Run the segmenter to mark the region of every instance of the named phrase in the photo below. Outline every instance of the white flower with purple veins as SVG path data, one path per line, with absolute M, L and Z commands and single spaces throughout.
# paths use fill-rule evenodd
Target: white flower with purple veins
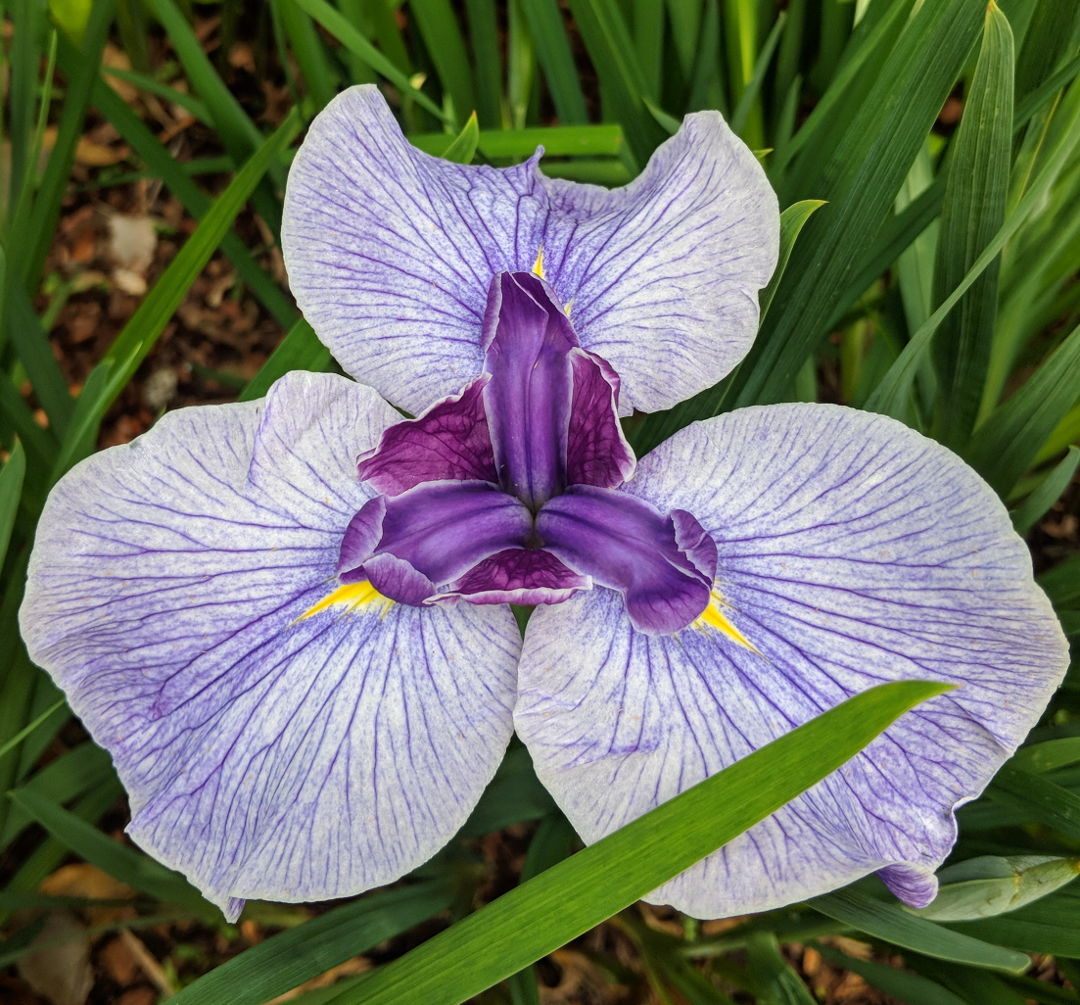
M 650 895 L 698 917 L 727 916 L 793 903 L 876 871 L 907 904 L 926 905 L 955 836 L 954 807 L 976 796 L 1034 723 L 1066 668 L 1066 643 L 998 498 L 952 453 L 890 419 L 841 407 L 797 403 L 744 409 L 687 427 L 637 463 L 617 417 L 665 408 L 723 378 L 746 351 L 758 326 L 757 294 L 777 262 L 778 204 L 757 161 L 714 112 L 691 115 L 632 184 L 615 191 L 545 179 L 534 160 L 505 170 L 445 163 L 411 148 L 373 86 L 342 93 L 315 121 L 290 173 L 283 242 L 294 293 L 315 330 L 353 377 L 292 372 L 260 402 L 180 409 L 135 441 L 88 458 L 55 487 L 40 525 L 21 622 L 33 658 L 53 675 L 96 740 L 110 752 L 131 799 L 131 836 L 236 918 L 244 897 L 296 901 L 343 897 L 395 880 L 432 856 L 462 825 L 498 766 L 514 728 L 529 749 L 538 775 L 585 841 L 592 842 L 855 693 L 887 680 L 934 678 L 957 686 L 905 715 L 844 768 Z M 538 604 L 522 641 L 508 603 Z M 405 422 L 380 395 L 419 416 Z

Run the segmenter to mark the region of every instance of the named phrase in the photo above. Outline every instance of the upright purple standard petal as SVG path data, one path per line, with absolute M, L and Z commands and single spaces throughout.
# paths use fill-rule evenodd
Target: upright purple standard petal
M 573 569 L 622 594 L 630 620 L 637 630 L 649 634 L 668 634 L 681 630 L 699 616 L 709 603 L 716 553 L 707 535 L 688 512 L 665 516 L 652 506 L 625 493 L 577 485 L 546 504 L 537 517 L 536 530 L 544 548 Z
M 370 390 L 337 376 L 294 373 L 276 383 L 263 403 L 179 409 L 131 444 L 103 451 L 80 464 L 54 488 L 41 519 L 20 621 L 32 658 L 52 674 L 97 742 L 109 751 L 131 799 L 131 836 L 151 854 L 184 873 L 234 919 L 244 898 L 304 901 L 346 896 L 391 881 L 425 861 L 460 827 L 499 763 L 508 740 L 519 638 L 509 610 L 462 605 L 445 611 L 386 604 L 366 588 L 340 588 L 335 573 L 344 529 L 372 494 L 356 480 L 354 461 L 397 415 Z
M 728 916 L 773 908 L 822 893 L 876 870 L 907 903 L 925 904 L 936 890 L 933 873 L 955 841 L 954 808 L 977 795 L 1035 722 L 1067 666 L 1067 646 L 1046 598 L 1032 581 L 1030 557 L 993 492 L 953 454 L 892 420 L 831 405 L 785 405 L 744 409 L 687 428 L 644 458 L 626 490 L 660 511 L 691 511 L 709 533 L 719 553 L 714 598 L 702 618 L 673 637 L 636 633 L 616 596 L 597 590 L 533 613 L 520 663 L 516 726 L 543 781 L 584 839 L 591 842 L 856 693 L 881 682 L 902 679 L 941 679 L 958 687 L 910 711 L 850 763 L 784 808 L 650 895 L 698 917 Z
M 545 282 L 527 273 L 505 274 L 493 281 L 484 326 L 485 370 L 491 377 L 483 393 L 499 480 L 503 488 L 535 509 L 565 487 L 567 442 L 573 384 L 570 351 L 577 347 L 577 337 L 559 306 L 553 302 Z
M 408 144 L 375 86 L 365 85 L 342 92 L 315 120 L 291 168 L 281 237 L 292 289 L 308 320 L 346 370 L 414 413 L 462 387 L 481 370 L 480 331 L 489 285 L 498 272 L 530 272 L 541 251 L 545 277 L 569 311 L 583 348 L 608 360 L 624 379 L 623 411 L 664 409 L 721 379 L 747 350 L 758 328 L 757 292 L 768 281 L 776 262 L 779 228 L 778 202 L 758 162 L 714 111 L 688 115 L 680 132 L 657 149 L 640 178 L 615 191 L 543 178 L 534 159 L 506 170 L 453 164 L 425 155 Z

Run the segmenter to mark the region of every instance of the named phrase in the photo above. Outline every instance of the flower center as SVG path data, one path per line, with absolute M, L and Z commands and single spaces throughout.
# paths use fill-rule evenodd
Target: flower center
M 352 519 L 342 543 L 338 574 L 344 584 L 369 581 L 380 594 L 402 603 L 558 603 L 580 590 L 600 586 L 620 591 L 635 627 L 650 633 L 671 633 L 690 625 L 708 608 L 717 558 L 713 541 L 692 515 L 679 509 L 666 514 L 618 489 L 632 476 L 636 461 L 618 420 L 619 378 L 605 360 L 585 350 L 551 287 L 538 274 L 519 272 L 496 275 L 490 288 L 481 344 L 485 354 L 484 372 L 456 395 L 436 403 L 419 417 L 388 427 L 377 447 L 359 458 L 359 476 L 379 492 Z

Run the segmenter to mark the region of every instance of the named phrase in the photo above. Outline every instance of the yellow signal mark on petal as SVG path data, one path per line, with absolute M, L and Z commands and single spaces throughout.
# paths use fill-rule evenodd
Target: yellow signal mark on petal
M 761 656 L 759 651 L 731 622 L 723 612 L 723 608 L 729 607 L 721 595 L 715 588 L 710 595 L 710 600 L 708 605 L 699 617 L 692 622 L 692 627 L 703 632 L 709 629 L 716 630 L 739 645 Z
M 543 259 L 543 249 L 541 245 L 538 251 L 536 259 L 532 267 L 532 272 L 543 280 L 545 277 Z
M 366 607 L 376 607 L 379 611 L 380 617 L 385 617 L 395 602 L 377 591 L 369 581 L 365 581 L 340 586 L 314 605 L 296 620 L 301 621 L 332 607 L 340 605 L 344 607 L 345 613 L 354 613 Z

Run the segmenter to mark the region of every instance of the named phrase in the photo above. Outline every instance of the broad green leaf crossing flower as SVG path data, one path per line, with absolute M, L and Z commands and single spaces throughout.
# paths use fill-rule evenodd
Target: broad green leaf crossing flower
M 777 200 L 755 159 L 714 112 L 691 114 L 632 184 L 614 191 L 544 178 L 535 158 L 509 169 L 447 164 L 410 147 L 374 86 L 342 93 L 317 118 L 291 169 L 282 240 L 294 294 L 314 328 L 351 377 L 291 372 L 260 402 L 179 409 L 135 441 L 86 459 L 56 485 L 40 521 L 20 623 L 32 657 L 54 677 L 97 742 L 109 751 L 131 799 L 131 836 L 149 852 L 186 875 L 233 920 L 247 898 L 299 901 L 344 897 L 395 880 L 424 862 L 459 830 L 495 771 L 514 729 L 530 751 L 538 775 L 585 841 L 593 841 L 857 692 L 889 679 L 936 679 L 958 686 L 909 712 L 843 768 L 649 897 L 703 918 L 781 907 L 876 871 L 905 903 L 925 906 L 937 891 L 934 872 L 955 842 L 954 808 L 978 795 L 1037 719 L 1067 668 L 1067 644 L 999 499 L 955 454 L 888 418 L 830 405 L 790 404 L 746 408 L 687 427 L 638 462 L 620 431 L 619 415 L 666 408 L 722 379 L 748 350 L 758 326 L 757 295 L 776 265 Z M 507 603 L 537 604 L 522 641 Z

